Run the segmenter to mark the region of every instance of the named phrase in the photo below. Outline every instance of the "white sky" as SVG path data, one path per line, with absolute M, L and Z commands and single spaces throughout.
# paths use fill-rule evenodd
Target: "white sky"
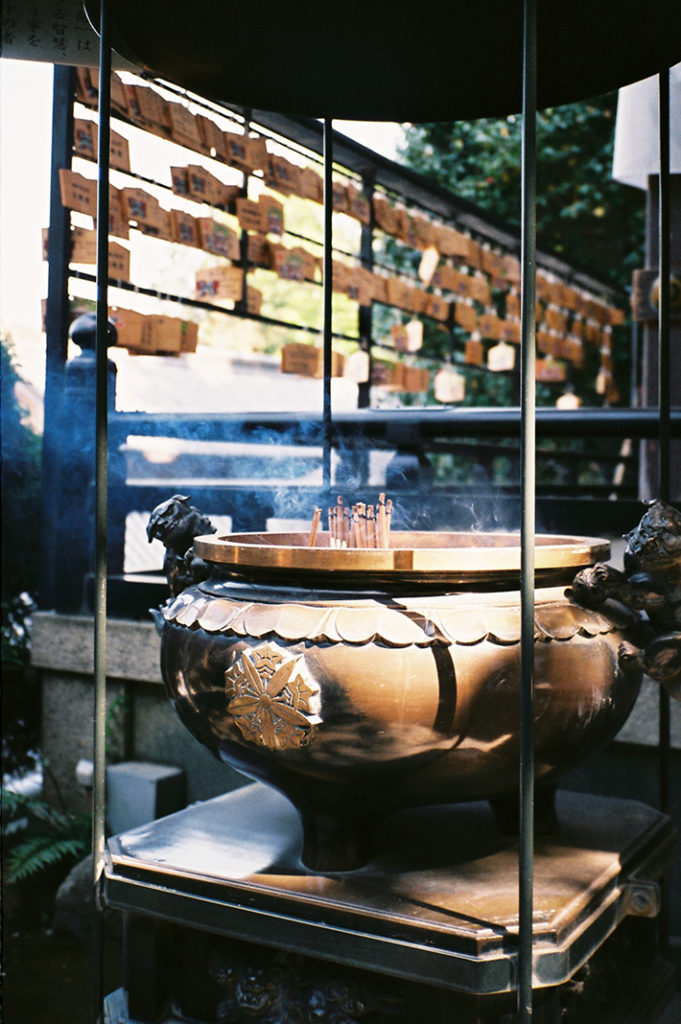
M 42 259 L 41 231 L 49 222 L 49 179 L 51 136 L 51 113 L 53 68 L 51 64 L 0 59 L 0 330 L 12 335 L 24 375 L 41 389 L 45 344 L 41 332 L 41 301 L 47 293 L 47 268 Z M 341 121 L 334 124 L 341 131 L 393 158 L 401 132 L 398 125 Z
M 41 231 L 49 222 L 49 180 L 51 129 L 52 65 L 17 62 L 2 59 L 0 63 L 0 328 L 12 333 L 18 344 L 21 334 L 34 343 L 41 334 L 41 300 L 46 294 L 47 281 L 46 266 L 42 260 Z

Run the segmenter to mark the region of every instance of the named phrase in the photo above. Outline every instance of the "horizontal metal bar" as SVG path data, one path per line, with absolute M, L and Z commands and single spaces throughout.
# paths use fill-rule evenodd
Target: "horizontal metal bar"
M 418 446 L 422 438 L 487 437 L 516 438 L 520 436 L 520 410 L 516 408 L 479 408 L 392 410 L 363 410 L 336 413 L 334 417 L 334 433 L 343 437 L 359 432 L 369 438 L 400 444 Z M 209 413 L 166 413 L 156 414 L 121 412 L 112 417 L 109 430 L 117 436 L 133 434 L 218 440 L 241 439 L 256 432 L 263 441 L 263 431 L 271 431 L 274 438 L 288 432 L 290 443 L 321 443 L 322 416 L 314 413 L 283 412 L 239 414 Z M 538 408 L 537 417 L 537 438 L 553 437 L 576 438 L 593 436 L 641 439 L 656 438 L 658 429 L 657 411 L 653 409 L 583 409 L 579 411 Z M 681 409 L 674 409 L 670 416 L 671 437 L 681 438 Z

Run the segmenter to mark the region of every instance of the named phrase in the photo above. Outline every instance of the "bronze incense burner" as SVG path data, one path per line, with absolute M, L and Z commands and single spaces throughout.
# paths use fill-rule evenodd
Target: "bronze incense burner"
M 318 871 L 351 870 L 366 861 L 375 823 L 397 808 L 488 798 L 503 829 L 516 822 L 520 659 L 519 538 L 514 534 L 392 532 L 389 549 L 339 548 L 321 531 L 313 548 L 306 534 L 245 534 L 196 537 L 191 557 L 209 576 L 179 592 L 163 609 L 162 669 L 167 691 L 182 722 L 219 759 L 280 789 L 300 811 L 304 832 L 303 863 Z M 608 742 L 624 723 L 637 695 L 641 676 L 640 665 L 622 672 L 617 655 L 631 617 L 624 608 L 583 608 L 566 589 L 578 572 L 609 556 L 608 542 L 591 538 L 538 536 L 536 553 L 535 632 L 535 723 L 538 826 L 553 827 L 553 793 L 556 777 Z

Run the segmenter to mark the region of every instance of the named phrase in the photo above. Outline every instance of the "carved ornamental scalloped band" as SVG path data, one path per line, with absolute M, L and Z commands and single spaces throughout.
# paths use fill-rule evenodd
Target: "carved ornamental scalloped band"
M 190 628 L 201 628 L 210 633 L 225 633 L 258 639 L 273 636 L 285 642 L 303 641 L 360 644 L 380 642 L 392 647 L 429 646 L 436 644 L 477 644 L 486 640 L 503 645 L 518 644 L 520 636 L 520 612 L 517 606 L 465 605 L 456 599 L 451 606 L 429 606 L 394 602 L 390 607 L 373 601 L 357 607 L 334 607 L 310 604 L 268 604 L 208 596 L 195 586 L 184 591 L 162 610 L 165 620 Z M 568 640 L 577 635 L 594 636 L 611 632 L 624 624 L 625 618 L 610 608 L 608 616 L 597 610 L 566 602 L 561 588 L 551 592 L 552 599 L 537 603 L 535 611 L 535 637 L 537 641 Z
M 227 708 L 245 739 L 272 750 L 285 750 L 299 748 L 308 745 L 315 725 L 321 724 L 319 687 L 308 675 L 303 656 L 290 657 L 266 642 L 258 647 L 244 651 L 241 656 L 225 673 L 226 686 L 229 703 Z

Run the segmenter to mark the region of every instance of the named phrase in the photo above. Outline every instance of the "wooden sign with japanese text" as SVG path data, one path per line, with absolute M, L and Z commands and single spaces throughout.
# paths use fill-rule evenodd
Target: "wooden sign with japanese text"
M 243 293 L 243 271 L 239 268 L 233 267 L 218 266 L 197 271 L 195 275 L 195 292 L 196 298 L 208 301 L 218 298 L 234 301 L 241 300 Z

